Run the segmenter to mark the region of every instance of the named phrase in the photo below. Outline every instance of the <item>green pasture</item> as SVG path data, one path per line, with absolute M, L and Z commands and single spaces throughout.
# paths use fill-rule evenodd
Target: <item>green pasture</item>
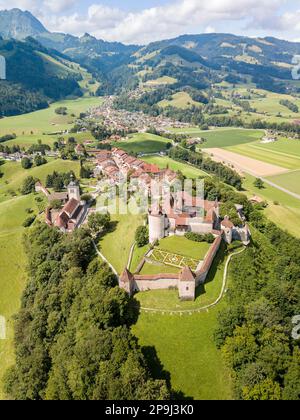
M 208 176 L 205 172 L 201 170 L 196 168 L 191 165 L 175 161 L 172 159 L 166 156 L 145 156 L 147 157 L 143 157 L 143 160 L 147 162 L 152 164 L 156 164 L 159 168 L 163 169 L 168 168 L 174 171 L 179 171 L 187 178 L 195 179 L 196 178 Z
M 46 178 L 48 174 L 51 174 L 55 171 L 59 172 L 63 172 L 74 171 L 77 177 L 79 176 L 79 169 L 80 169 L 78 161 L 64 161 L 59 159 L 57 160 L 50 160 L 47 164 L 37 167 L 26 170 L 23 169 L 20 162 L 9 162 L 7 161 L 0 167 L 3 174 L 3 176 L 0 180 L 0 202 L 9 199 L 13 195 L 18 194 L 18 191 L 26 177 L 31 176 L 40 180 L 45 184 Z
M 120 148 L 124 150 L 129 153 L 134 153 L 138 154 L 143 153 L 148 154 L 161 152 L 167 150 L 167 144 L 171 141 L 163 137 L 151 134 L 145 133 L 138 133 L 131 136 L 129 140 L 125 140 L 120 142 L 113 143 L 113 146 Z

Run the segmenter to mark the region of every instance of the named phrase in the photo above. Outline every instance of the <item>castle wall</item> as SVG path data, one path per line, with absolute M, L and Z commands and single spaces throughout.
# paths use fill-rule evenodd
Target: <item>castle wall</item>
M 204 283 L 206 279 L 214 260 L 216 255 L 220 248 L 222 241 L 222 236 L 218 236 L 215 240 L 206 256 L 204 261 L 199 271 L 196 272 L 196 286 L 197 286 Z
M 147 279 L 147 276 L 145 276 L 145 279 L 136 279 L 137 276 L 135 276 L 135 290 L 138 291 L 157 290 L 161 290 L 171 288 L 177 288 L 178 284 L 178 278 L 159 278 L 156 280 Z

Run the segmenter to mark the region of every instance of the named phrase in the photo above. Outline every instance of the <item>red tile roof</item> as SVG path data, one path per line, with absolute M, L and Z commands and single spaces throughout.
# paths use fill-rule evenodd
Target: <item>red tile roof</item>
M 61 214 L 65 213 L 71 217 L 76 210 L 80 204 L 81 203 L 77 200 L 73 198 L 71 200 L 67 202 L 65 206 L 63 208 Z
M 191 270 L 187 265 L 181 272 L 179 276 L 179 280 L 185 282 L 195 282 L 195 279 L 193 274 Z

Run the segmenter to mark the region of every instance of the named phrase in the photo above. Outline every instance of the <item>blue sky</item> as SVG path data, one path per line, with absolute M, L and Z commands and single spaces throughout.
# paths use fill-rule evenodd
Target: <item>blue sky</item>
M 81 35 L 86 32 L 104 40 L 143 44 L 161 39 L 171 38 L 186 33 L 223 32 L 251 36 L 274 36 L 285 39 L 294 40 L 300 40 L 300 5 L 298 1 L 292 0 L 131 0 L 127 1 L 115 0 L 9 0 L 10 7 L 18 7 L 24 10 L 29 10 L 39 18 L 49 30 Z M 7 8 L 7 0 L 0 0 L 0 8 Z

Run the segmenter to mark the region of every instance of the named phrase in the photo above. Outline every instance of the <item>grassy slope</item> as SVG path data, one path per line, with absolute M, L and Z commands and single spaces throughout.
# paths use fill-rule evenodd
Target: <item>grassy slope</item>
M 220 353 L 216 348 L 213 342 L 213 332 L 215 328 L 218 309 L 214 309 L 206 313 L 195 314 L 191 316 L 187 315 L 182 317 L 177 316 L 143 313 L 140 316 L 137 323 L 133 328 L 133 333 L 138 336 L 140 345 L 147 347 L 148 351 L 154 348 L 161 363 L 164 370 L 170 373 L 170 378 L 173 389 L 179 392 L 181 391 L 186 397 L 205 400 L 231 399 L 231 381 L 228 373 L 222 361 Z
M 188 178 L 196 178 L 200 177 L 207 176 L 207 174 L 199 169 L 193 167 L 193 166 L 186 164 L 174 161 L 175 160 L 168 158 L 170 157 L 154 156 L 148 156 L 143 158 L 143 160 L 149 163 L 155 164 L 161 168 L 162 169 L 166 168 L 167 167 L 172 170 L 177 171 L 181 171 L 183 175 L 187 177 Z
M 139 133 L 131 136 L 129 140 L 119 142 L 112 144 L 116 147 L 118 147 L 130 153 L 157 153 L 166 150 L 166 144 L 170 142 L 168 139 L 158 136 L 146 133 Z
M 1 180 L 0 185 L 0 202 L 6 200 L 10 198 L 9 189 L 17 193 L 22 184 L 24 180 L 27 176 L 32 176 L 39 179 L 44 183 L 45 183 L 47 175 L 53 173 L 53 171 L 62 172 L 67 172 L 73 170 L 78 177 L 79 175 L 79 162 L 75 161 L 52 160 L 45 165 L 27 170 L 24 170 L 21 165 L 21 163 L 15 162 L 7 162 L 1 166 L 1 170 L 4 174 Z
M 0 384 L 5 370 L 14 362 L 13 341 L 13 333 L 12 316 L 17 312 L 20 302 L 20 297 L 25 285 L 26 279 L 25 268 L 26 262 L 22 242 L 22 236 L 24 229 L 21 225 L 28 215 L 25 211 L 26 208 L 36 209 L 35 203 L 32 195 L 24 197 L 19 197 L 0 204 L 0 291 L 0 314 L 6 318 L 7 322 L 7 340 L 0 342 Z M 0 399 L 4 398 L 2 387 L 0 385 Z
M 49 132 L 65 130 L 70 128 L 70 117 L 64 118 L 66 117 L 55 115 L 55 109 L 61 106 L 67 107 L 69 115 L 73 113 L 78 116 L 80 112 L 86 111 L 90 107 L 100 104 L 101 98 L 90 97 L 92 98 L 82 98 L 70 101 L 66 100 L 54 103 L 47 109 L 31 113 L 18 116 L 4 118 L 0 120 L 0 135 L 3 135 L 11 133 L 15 133 L 20 136 L 24 134 L 28 136 L 31 134 L 31 130 L 35 134 L 41 134 Z M 71 124 L 73 120 L 71 117 Z
M 269 202 L 269 207 L 265 211 L 267 216 L 280 227 L 285 230 L 287 230 L 295 236 L 300 237 L 300 227 L 299 223 L 300 217 L 300 201 L 277 189 L 266 184 L 264 189 L 260 190 L 253 185 L 255 178 L 247 174 L 244 184 L 245 187 L 249 196 L 256 195 Z M 280 205 L 273 205 L 277 201 Z
M 127 265 L 131 246 L 134 242 L 135 232 L 137 228 L 143 224 L 143 216 L 132 215 L 128 214 L 129 215 L 112 215 L 112 220 L 114 223 L 114 229 L 103 238 L 100 242 L 100 248 L 103 253 L 109 260 L 116 270 L 121 273 Z
M 170 106 L 176 107 L 182 109 L 187 109 L 193 106 L 203 107 L 202 106 L 202 104 L 193 100 L 191 96 L 186 92 L 178 92 L 172 96 L 172 100 L 164 100 L 158 103 L 157 105 L 163 108 Z

